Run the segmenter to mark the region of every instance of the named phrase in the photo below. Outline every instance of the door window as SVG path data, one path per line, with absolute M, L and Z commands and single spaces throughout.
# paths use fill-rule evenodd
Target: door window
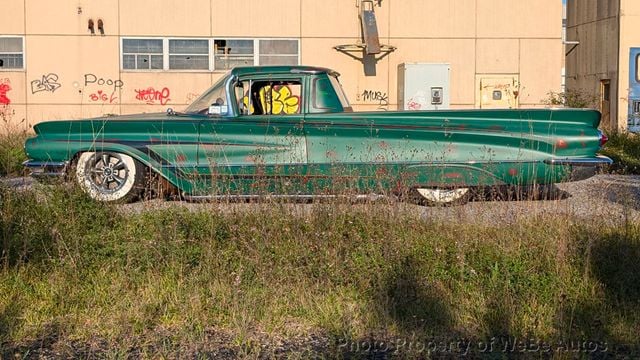
M 236 94 L 243 94 L 243 96 L 236 96 L 239 100 L 238 108 L 241 114 L 256 115 L 287 115 L 300 114 L 302 109 L 302 85 L 300 80 L 259 80 L 257 81 L 243 81 L 239 82 L 238 87 L 242 90 L 236 89 Z

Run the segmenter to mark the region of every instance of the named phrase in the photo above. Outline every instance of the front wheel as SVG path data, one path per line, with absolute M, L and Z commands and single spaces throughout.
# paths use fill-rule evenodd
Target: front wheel
M 422 204 L 430 206 L 444 206 L 449 205 L 464 204 L 469 200 L 471 193 L 469 188 L 440 189 L 438 188 L 417 188 L 416 191 L 419 196 L 419 199 Z
M 77 162 L 75 177 L 77 182 L 86 193 L 92 198 L 99 201 L 112 202 L 118 201 L 127 202 L 136 199 L 140 194 L 144 188 L 144 167 L 130 156 L 124 154 L 112 152 L 85 152 L 80 155 Z

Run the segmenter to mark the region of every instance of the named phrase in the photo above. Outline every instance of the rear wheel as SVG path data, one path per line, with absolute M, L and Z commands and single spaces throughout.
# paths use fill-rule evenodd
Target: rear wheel
M 451 189 L 435 188 L 417 188 L 415 190 L 418 196 L 418 199 L 422 204 L 430 206 L 439 206 L 465 204 L 469 200 L 471 193 L 469 188 L 455 188 Z
M 118 201 L 125 202 L 131 201 L 137 198 L 144 189 L 145 178 L 144 173 L 144 168 L 140 163 L 129 156 L 124 154 L 113 152 L 85 152 L 80 155 L 77 162 L 75 176 L 76 180 L 83 190 L 92 198 L 99 201 L 112 202 Z

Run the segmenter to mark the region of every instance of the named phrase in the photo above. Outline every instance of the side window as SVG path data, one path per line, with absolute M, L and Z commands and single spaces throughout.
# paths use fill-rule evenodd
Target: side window
M 256 115 L 287 115 L 300 114 L 302 109 L 302 86 L 300 80 L 271 80 L 259 81 L 241 82 L 244 93 L 239 107 L 241 114 Z
M 329 79 L 324 77 L 322 78 L 315 78 L 313 81 L 313 107 L 312 112 L 316 113 L 331 112 L 338 112 L 343 110 L 335 91 L 333 85 Z

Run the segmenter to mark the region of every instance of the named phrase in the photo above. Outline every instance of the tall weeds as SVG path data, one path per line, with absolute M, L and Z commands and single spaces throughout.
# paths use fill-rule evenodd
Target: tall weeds
M 43 339 L 65 344 L 98 344 L 117 352 L 141 351 L 152 356 L 172 354 L 186 346 L 205 346 L 212 331 L 250 354 L 263 339 L 283 339 L 319 335 L 329 339 L 454 338 L 475 339 L 525 337 L 548 340 L 579 339 L 638 345 L 640 278 L 637 258 L 640 253 L 640 227 L 619 228 L 581 221 L 569 217 L 523 217 L 509 225 L 469 225 L 425 220 L 392 204 L 313 204 L 303 208 L 280 203 L 252 205 L 250 210 L 230 210 L 227 205 L 213 204 L 191 211 L 182 206 L 131 214 L 113 206 L 96 203 L 72 189 L 56 186 L 47 197 L 36 191 L 16 193 L 2 188 L 0 211 L 2 244 L 0 284 L 0 343 L 14 350 Z

